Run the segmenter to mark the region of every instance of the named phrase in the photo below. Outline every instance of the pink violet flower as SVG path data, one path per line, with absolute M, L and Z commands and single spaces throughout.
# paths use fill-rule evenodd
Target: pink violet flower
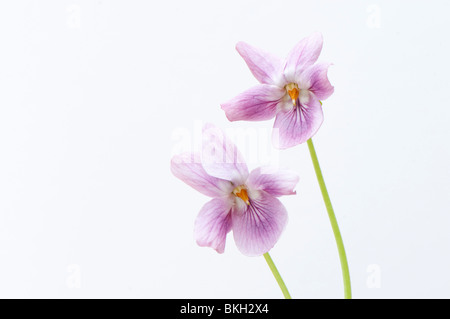
M 251 88 L 225 103 L 221 105 L 227 117 L 231 121 L 245 120 L 250 121 L 261 121 L 275 118 L 273 134 L 273 140 L 274 146 L 280 149 L 288 148 L 305 142 L 315 134 L 323 122 L 323 114 L 320 100 L 324 100 L 330 96 L 334 90 L 328 79 L 327 74 L 330 63 L 316 63 L 322 49 L 323 39 L 321 33 L 315 33 L 301 40 L 290 52 L 284 61 L 270 54 L 243 42 L 237 44 L 236 49 L 243 58 L 251 71 L 260 84 Z
M 237 247 L 244 255 L 253 256 L 259 256 L 269 251 L 278 240 L 287 222 L 288 217 L 286 209 L 277 197 L 295 194 L 294 188 L 298 182 L 298 176 L 288 171 L 260 167 L 250 172 L 237 147 L 231 142 L 227 138 L 221 130 L 214 126 L 208 124 L 203 127 L 203 142 L 201 154 L 193 154 L 187 153 L 174 156 L 171 162 L 171 171 L 176 177 L 203 194 L 213 198 L 201 208 L 194 225 L 194 236 L 198 245 L 215 249 L 219 253 L 223 253 L 225 248 L 226 236 L 232 230 L 235 243 Z

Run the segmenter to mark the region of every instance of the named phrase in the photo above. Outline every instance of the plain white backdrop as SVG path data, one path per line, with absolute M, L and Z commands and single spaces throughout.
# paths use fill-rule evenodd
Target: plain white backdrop
M 271 254 L 294 298 L 343 298 L 343 287 L 337 250 L 306 144 L 282 152 L 273 150 L 269 138 L 273 122 L 228 122 L 219 104 L 257 83 L 234 47 L 242 40 L 284 57 L 299 40 L 317 30 L 324 35 L 324 47 L 319 60 L 333 62 L 328 75 L 336 91 L 324 104 L 325 123 L 313 139 L 345 243 L 355 298 L 450 298 L 450 176 L 449 37 L 449 1 L 180 1 L 34 1 L 2 1 L 0 11 L 0 298 L 283 298 L 263 257 L 246 257 L 238 252 L 229 233 L 225 254 L 220 255 L 211 249 L 198 247 L 193 238 L 193 224 L 198 211 L 208 199 L 178 180 L 170 172 L 170 157 L 181 149 L 195 147 L 199 127 L 208 121 L 234 134 L 251 168 L 270 163 L 296 171 L 301 177 L 296 196 L 281 198 L 289 213 L 289 224 Z

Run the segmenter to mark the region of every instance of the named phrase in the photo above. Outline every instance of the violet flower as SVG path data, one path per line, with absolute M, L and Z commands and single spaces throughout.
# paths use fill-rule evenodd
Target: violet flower
M 294 188 L 298 181 L 298 176 L 286 171 L 274 171 L 261 168 L 257 168 L 249 173 L 247 166 L 235 145 L 227 139 L 221 130 L 211 125 L 204 125 L 202 154 L 185 154 L 174 156 L 171 162 L 171 170 L 176 177 L 203 194 L 212 198 L 200 211 L 195 222 L 194 235 L 198 245 L 211 247 L 219 253 L 223 253 L 225 248 L 226 236 L 232 230 L 236 246 L 244 254 L 250 256 L 263 255 L 273 247 L 279 238 L 287 222 L 288 216 L 285 208 L 277 197 L 284 195 L 295 194 Z
M 326 100 L 335 90 L 328 80 L 327 73 L 330 63 L 316 63 L 322 48 L 323 41 L 321 33 L 315 33 L 300 41 L 291 51 L 284 61 L 272 55 L 243 42 L 237 43 L 236 48 L 247 64 L 254 76 L 261 84 L 253 87 L 220 106 L 230 121 L 244 120 L 251 121 L 260 121 L 275 118 L 273 134 L 273 142 L 276 147 L 282 149 L 288 148 L 305 142 L 315 134 L 323 122 L 323 114 L 320 100 Z

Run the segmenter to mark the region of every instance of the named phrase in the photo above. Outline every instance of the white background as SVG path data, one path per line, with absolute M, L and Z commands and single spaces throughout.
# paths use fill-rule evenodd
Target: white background
M 297 171 L 301 178 L 296 196 L 281 198 L 289 213 L 289 224 L 271 254 L 294 298 L 343 298 L 343 291 L 340 265 L 334 240 L 306 145 L 279 152 L 272 149 L 269 138 L 273 122 L 227 122 L 219 104 L 257 83 L 233 46 L 242 40 L 283 57 L 302 38 L 317 30 L 324 35 L 324 47 L 319 60 L 333 62 L 329 75 L 336 91 L 324 104 L 325 120 L 314 141 L 347 250 L 354 298 L 450 298 L 450 233 L 449 70 L 450 43 L 448 39 L 450 2 L 444 1 L 106 1 L 2 1 L 0 12 L 0 297 L 58 298 L 283 298 L 263 257 L 245 257 L 237 251 L 230 232 L 225 253 L 220 255 L 211 249 L 198 247 L 193 238 L 193 221 L 207 198 L 178 180 L 170 173 L 170 157 L 180 149 L 195 145 L 199 127 L 207 121 L 242 137 L 258 131 L 256 152 L 252 141 L 242 148 L 251 169 L 268 162 Z

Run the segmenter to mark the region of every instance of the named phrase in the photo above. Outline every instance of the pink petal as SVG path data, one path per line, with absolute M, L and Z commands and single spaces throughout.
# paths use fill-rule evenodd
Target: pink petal
M 283 89 L 273 85 L 262 84 L 257 86 L 253 87 L 237 96 L 229 101 L 221 105 L 222 109 L 224 110 L 228 120 L 233 121 L 241 120 L 254 121 L 261 121 L 273 118 L 276 114 L 278 102 L 287 92 Z
M 219 253 L 223 253 L 225 248 L 226 236 L 231 229 L 231 216 L 230 212 L 234 201 L 228 197 L 223 197 L 221 198 L 214 198 L 203 206 L 196 219 L 194 229 L 194 236 L 198 245 L 204 247 L 210 247 L 214 249 Z
M 255 77 L 260 83 L 269 84 L 277 84 L 282 77 L 282 67 L 283 63 L 281 59 L 248 44 L 243 42 L 239 42 L 236 46 L 236 49 L 245 61 L 247 64 L 250 70 Z
M 318 63 L 309 67 L 303 72 L 299 75 L 298 82 L 302 88 L 309 89 L 320 100 L 324 100 L 330 96 L 334 92 L 334 88 L 329 81 L 327 75 L 328 69 L 331 63 Z
M 309 66 L 315 63 L 319 56 L 322 49 L 323 43 L 323 36 L 319 33 L 314 33 L 311 35 L 303 39 L 292 49 L 288 55 L 285 66 L 284 71 L 284 75 L 287 82 L 295 82 L 295 79 Z
M 297 184 L 299 180 L 299 176 L 293 172 L 286 170 L 278 170 L 273 168 L 265 167 L 262 167 L 255 169 L 251 172 L 247 181 L 248 187 L 259 190 L 263 190 L 273 196 L 277 196 L 290 195 L 296 194 L 294 189 Z
M 309 93 L 308 100 L 297 107 L 292 108 L 288 110 L 280 111 L 277 115 L 274 124 L 274 128 L 272 138 L 274 146 L 280 149 L 288 148 L 305 142 L 313 136 L 320 127 L 323 121 L 323 114 L 321 105 L 318 99 L 314 95 L 313 93 Z
M 208 174 L 215 177 L 233 182 L 237 186 L 244 184 L 249 174 L 247 166 L 241 154 L 235 145 L 226 136 L 223 131 L 211 124 L 206 124 L 203 129 L 202 162 L 203 167 Z
M 173 157 L 171 161 L 171 170 L 174 175 L 181 180 L 198 191 L 205 195 L 212 197 L 221 196 L 232 193 L 233 187 L 229 181 L 224 180 L 208 175 L 204 169 L 200 161 L 200 156 L 192 154 L 182 154 Z
M 276 243 L 285 227 L 288 218 L 286 209 L 278 199 L 263 191 L 253 191 L 251 194 L 250 205 L 245 205 L 244 209 L 232 209 L 232 222 L 233 234 L 236 245 L 243 254 L 250 256 L 256 256 L 261 255 L 269 251 Z

